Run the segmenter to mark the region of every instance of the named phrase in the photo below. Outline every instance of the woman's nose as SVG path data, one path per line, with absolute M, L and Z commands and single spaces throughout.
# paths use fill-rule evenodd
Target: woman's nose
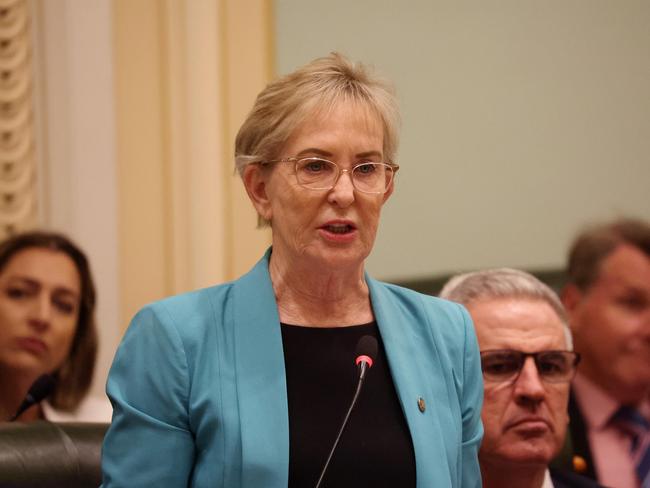
M 353 203 L 355 198 L 354 193 L 354 186 L 352 182 L 352 173 L 348 170 L 342 170 L 336 183 L 329 193 L 328 197 L 329 203 L 334 203 L 343 208 L 347 207 Z
M 40 294 L 35 300 L 33 309 L 30 318 L 30 325 L 40 331 L 44 330 L 49 326 L 51 319 L 52 307 L 50 297 L 45 294 Z

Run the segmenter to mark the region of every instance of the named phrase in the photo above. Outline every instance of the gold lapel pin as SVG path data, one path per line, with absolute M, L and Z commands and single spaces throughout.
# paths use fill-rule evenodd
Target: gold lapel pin
M 420 412 L 424 413 L 426 409 L 426 405 L 424 399 L 421 397 L 419 397 L 417 401 L 418 409 L 419 407 Z
M 572 459 L 573 468 L 575 472 L 580 473 L 585 473 L 587 470 L 587 465 L 586 460 L 582 457 L 578 455 L 574 455 Z

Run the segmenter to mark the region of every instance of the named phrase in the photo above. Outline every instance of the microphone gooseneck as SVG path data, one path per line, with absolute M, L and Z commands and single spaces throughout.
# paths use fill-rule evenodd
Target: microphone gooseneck
M 356 403 L 365 379 L 367 372 L 373 364 L 373 358 L 376 357 L 378 346 L 376 338 L 370 335 L 366 335 L 361 337 L 356 347 L 355 360 L 359 374 L 356 389 L 353 398 L 342 423 L 316 484 L 314 488 L 320 488 L 326 472 L 344 430 L 347 425 L 350 415 Z
M 50 374 L 43 374 L 37 378 L 28 391 L 23 401 L 14 415 L 9 421 L 12 422 L 16 420 L 22 413 L 33 405 L 43 400 L 53 392 L 55 385 L 55 380 Z

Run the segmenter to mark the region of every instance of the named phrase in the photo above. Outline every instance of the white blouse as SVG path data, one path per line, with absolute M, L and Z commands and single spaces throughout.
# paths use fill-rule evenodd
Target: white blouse
M 41 406 L 46 420 L 54 422 L 93 422 L 110 423 L 112 415 L 112 407 L 107 397 L 87 396 L 80 404 L 77 409 L 71 412 L 57 410 L 46 401 L 41 402 Z

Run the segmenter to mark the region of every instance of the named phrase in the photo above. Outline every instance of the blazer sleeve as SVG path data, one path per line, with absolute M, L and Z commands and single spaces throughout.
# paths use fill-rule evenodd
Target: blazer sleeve
M 154 486 L 187 487 L 194 463 L 195 450 L 193 436 L 189 429 L 188 412 L 189 379 L 187 359 L 181 338 L 165 308 L 154 304 L 144 309 L 135 316 L 116 354 L 107 382 L 107 394 L 113 406 L 113 419 L 104 440 L 102 454 L 103 488 Z
M 469 488 L 481 487 L 481 478 L 478 460 L 478 452 L 483 434 L 483 428 L 481 420 L 481 412 L 483 400 L 483 385 L 480 361 L 480 354 L 472 320 L 465 308 L 461 307 L 464 326 L 464 351 L 463 378 L 461 402 L 463 430 L 462 439 L 462 473 L 461 486 Z

